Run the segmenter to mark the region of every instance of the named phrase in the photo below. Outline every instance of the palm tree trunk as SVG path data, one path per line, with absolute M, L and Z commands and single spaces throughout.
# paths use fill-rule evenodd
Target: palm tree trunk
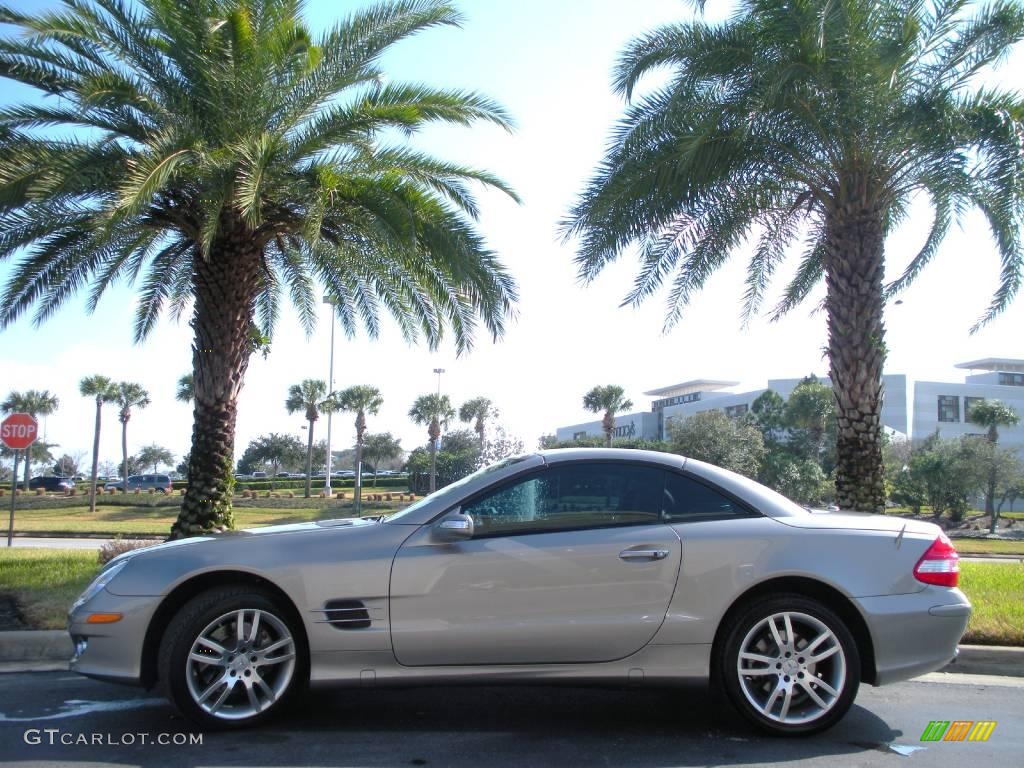
M 233 459 L 238 397 L 252 349 L 251 334 L 254 301 L 259 288 L 260 250 L 250 234 L 238 230 L 223 236 L 214 245 L 209 259 L 196 258 L 193 285 L 195 300 L 193 319 L 194 422 L 187 488 L 179 515 L 171 530 L 171 539 L 234 527 L 231 500 L 234 488 Z
M 307 454 L 305 486 L 305 498 L 311 498 L 312 453 L 314 438 L 314 420 L 309 420 L 307 448 Z
M 830 376 L 836 401 L 837 442 L 836 490 L 839 507 L 851 510 L 879 512 L 884 509 L 884 493 L 880 414 L 882 398 L 882 371 L 885 358 L 882 287 L 884 246 L 882 220 L 878 206 L 868 201 L 867 180 L 855 174 L 845 185 L 835 210 L 828 214 L 825 263 L 827 291 L 826 301 L 829 335 Z
M 96 403 L 96 411 L 91 475 L 90 492 L 90 513 L 95 513 L 96 505 L 97 477 L 98 473 L 98 455 L 100 440 L 102 407 L 103 403 L 103 399 L 97 396 Z
M 602 421 L 602 426 L 606 439 L 606 447 L 611 448 L 613 445 L 614 417 L 610 411 L 606 411 Z
M 355 466 L 354 499 L 356 514 L 361 512 L 362 468 L 362 459 L 363 441 L 366 429 L 366 420 L 364 410 L 360 408 L 357 412 L 355 423 L 356 433 L 357 437 L 355 459 Z
M 126 415 L 122 415 L 121 424 L 122 422 L 122 492 L 127 494 L 128 468 L 127 437 L 127 426 L 129 417 Z
M 437 441 L 440 436 L 440 425 L 436 419 L 431 421 L 428 433 L 430 441 L 431 466 L 429 492 L 432 493 L 436 490 L 436 463 Z

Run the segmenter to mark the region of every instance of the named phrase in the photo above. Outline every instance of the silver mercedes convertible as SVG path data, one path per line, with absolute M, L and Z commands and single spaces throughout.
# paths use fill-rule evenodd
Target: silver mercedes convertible
M 182 713 L 204 727 L 249 726 L 279 711 L 308 685 L 376 686 L 423 683 L 617 683 L 642 686 L 708 680 L 753 724 L 777 734 L 808 734 L 830 727 L 849 710 L 861 681 L 879 686 L 941 668 L 955 657 L 971 606 L 957 586 L 959 566 L 955 549 L 936 525 L 875 515 L 814 513 L 741 476 L 681 456 L 629 450 L 572 449 L 540 452 L 496 463 L 384 519 L 337 519 L 187 539 L 134 551 L 113 559 L 71 608 L 69 625 L 75 648 L 71 669 L 97 679 L 161 688 Z

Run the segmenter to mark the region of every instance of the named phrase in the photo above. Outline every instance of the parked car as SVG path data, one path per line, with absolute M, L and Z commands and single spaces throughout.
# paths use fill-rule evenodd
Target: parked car
M 173 484 L 168 474 L 145 474 L 141 475 L 129 476 L 127 480 L 127 491 L 144 490 L 154 489 L 167 494 L 173 490 Z M 119 480 L 114 482 L 108 482 L 105 486 L 105 490 L 121 490 L 125 488 L 125 483 Z
M 56 476 L 36 476 L 29 479 L 29 490 L 35 490 L 40 489 L 52 492 L 65 492 L 74 488 L 76 484 L 72 478 Z M 19 487 L 24 489 L 24 482 L 20 482 Z
M 544 451 L 491 465 L 384 519 L 344 519 L 253 529 L 244 535 L 194 538 L 125 553 L 111 561 L 71 607 L 69 628 L 75 651 L 70 668 L 87 676 L 163 689 L 181 712 L 203 727 L 235 727 L 256 724 L 302 694 L 309 682 L 359 685 L 528 682 L 664 684 L 708 678 L 751 723 L 773 734 L 804 735 L 827 729 L 847 713 L 862 682 L 880 686 L 941 668 L 954 658 L 972 607 L 957 586 L 959 566 L 955 549 L 936 524 L 876 515 L 815 514 L 745 477 L 681 456 L 636 450 L 572 449 Z
M 257 471 L 253 472 L 251 477 L 254 479 L 267 479 L 268 475 L 265 471 Z

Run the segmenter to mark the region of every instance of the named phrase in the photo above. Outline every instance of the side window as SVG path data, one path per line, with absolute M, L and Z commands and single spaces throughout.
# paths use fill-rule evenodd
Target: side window
M 463 506 L 463 513 L 471 516 L 479 535 L 538 532 L 636 524 L 655 523 L 659 522 L 664 485 L 663 470 L 640 465 L 607 463 L 573 463 L 544 470 Z
M 669 522 L 706 519 L 715 517 L 744 516 L 748 514 L 744 508 L 716 490 L 684 475 L 668 472 L 666 478 L 664 497 L 665 519 Z

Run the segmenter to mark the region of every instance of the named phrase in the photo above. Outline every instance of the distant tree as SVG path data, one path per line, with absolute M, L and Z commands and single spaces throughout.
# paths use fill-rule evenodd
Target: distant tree
M 556 434 L 543 434 L 538 439 L 538 449 L 543 450 L 554 448 L 558 442 Z
M 591 412 L 598 413 L 603 411 L 602 426 L 605 436 L 607 447 L 612 447 L 615 421 L 615 414 L 629 409 L 633 407 L 632 401 L 626 398 L 622 387 L 615 385 L 608 385 L 604 386 L 596 386 L 583 396 L 583 407 Z
M 191 404 L 194 400 L 195 391 L 194 386 L 194 374 L 188 373 L 183 375 L 178 379 L 175 398 L 180 402 Z
M 525 450 L 524 442 L 519 438 L 509 435 L 503 426 L 499 425 L 495 429 L 491 438 L 484 445 L 480 463 L 483 466 L 497 462 L 507 458 L 523 454 Z
M 750 414 L 752 422 L 761 432 L 766 446 L 778 444 L 784 437 L 783 432 L 786 421 L 786 401 L 774 390 L 768 389 L 756 398 L 751 405 Z
M 59 399 L 47 390 L 28 390 L 24 392 L 12 391 L 0 405 L 0 409 L 6 413 L 20 412 L 29 414 L 36 418 L 50 415 L 56 411 L 59 406 Z M 42 448 L 46 458 L 39 458 L 36 447 L 40 442 L 38 440 L 27 453 L 22 453 L 26 458 L 24 470 L 24 482 L 27 490 L 31 474 L 31 467 L 34 462 L 41 461 L 48 463 L 53 460 L 47 448 Z
M 821 466 L 823 460 L 823 452 L 827 444 L 831 445 L 834 454 L 835 436 L 835 399 L 832 388 L 821 384 L 815 376 L 809 376 L 802 380 L 794 389 L 786 401 L 783 416 L 784 424 L 789 430 L 788 443 L 802 447 L 805 456 Z M 826 436 L 830 436 L 831 440 L 826 441 Z
M 119 411 L 119 420 L 122 425 L 122 477 L 126 483 L 129 476 L 127 441 L 127 429 L 133 407 L 139 409 L 147 407 L 150 403 L 149 393 L 139 384 L 130 382 L 120 382 L 117 386 L 117 390 L 113 401 L 117 404 Z
M 67 477 L 71 477 L 80 473 L 80 462 L 85 454 L 83 453 L 72 454 L 64 453 L 55 460 L 52 470 L 55 475 Z
M 238 464 L 239 473 L 249 474 L 268 465 L 271 478 L 275 477 L 283 466 L 291 466 L 301 462 L 304 450 L 301 440 L 293 435 L 277 433 L 271 433 L 256 438 L 249 443 Z
M 186 479 L 188 475 L 189 459 L 189 454 L 186 453 L 176 467 L 175 470 L 177 474 Z
M 985 493 L 985 511 L 990 517 L 990 532 L 995 533 L 999 513 L 994 503 L 998 481 L 998 467 L 996 447 L 999 438 L 998 428 L 1004 426 L 1015 426 L 1020 423 L 1020 416 L 1014 408 L 998 400 L 983 400 L 972 405 L 967 416 L 971 423 L 987 428 L 986 438 L 992 447 L 992 459 L 988 475 Z
M 485 397 L 476 397 L 465 402 L 459 409 L 459 420 L 465 423 L 473 422 L 475 430 L 478 436 L 480 451 L 484 450 L 485 443 L 486 421 L 499 415 L 491 400 Z
M 373 486 L 376 487 L 377 476 L 380 462 L 400 458 L 403 452 L 400 442 L 389 432 L 385 433 L 369 433 L 364 436 L 363 454 L 372 465 L 374 469 Z
M 408 413 L 409 417 L 418 425 L 428 425 L 428 430 L 430 461 L 430 471 L 429 492 L 433 493 L 437 486 L 437 443 L 440 438 L 442 430 L 455 415 L 455 411 L 447 395 L 429 394 L 418 397 Z
M 697 413 L 679 421 L 673 421 L 669 427 L 669 440 L 672 451 L 688 457 L 713 464 L 753 478 L 757 476 L 765 452 L 763 439 L 759 430 L 741 419 L 731 419 L 718 409 Z
M 171 451 L 155 444 L 142 447 L 136 457 L 139 462 L 143 467 L 150 468 L 153 473 L 157 472 L 159 466 L 169 466 L 173 464 L 174 460 L 174 456 Z
M 757 475 L 758 481 L 798 503 L 809 505 L 819 505 L 832 495 L 832 488 L 827 475 L 823 472 L 819 463 L 810 458 L 775 448 L 766 450 Z
M 415 487 L 417 476 L 427 473 L 432 466 L 435 471 L 435 487 L 443 487 L 474 472 L 479 466 L 481 456 L 477 437 L 475 433 L 469 430 L 457 430 L 445 434 L 438 451 L 432 455 L 430 448 L 433 442 L 424 448 L 417 448 L 411 453 L 406 466 L 410 476 L 410 484 Z
M 923 488 L 934 517 L 938 518 L 948 511 L 953 522 L 961 522 L 969 506 L 971 498 L 985 486 L 989 461 L 987 442 L 970 437 L 951 440 L 942 439 L 937 431 L 916 446 L 908 464 L 907 487 L 919 486 Z
M 300 384 L 291 386 L 285 404 L 286 409 L 289 414 L 303 412 L 308 424 L 305 498 L 311 498 L 312 463 L 314 438 L 314 426 L 321 412 L 327 412 L 336 408 L 336 401 L 328 395 L 326 383 L 322 380 L 306 379 Z
M 25 479 L 26 486 L 32 474 L 31 467 L 42 465 L 48 469 L 55 463 L 55 457 L 51 449 L 57 447 L 57 443 L 49 443 L 37 439 L 28 450 L 29 477 Z M 0 444 L 0 457 L 13 460 L 16 452 Z M 20 461 L 24 461 L 26 451 L 20 449 L 17 453 Z
M 110 379 L 101 375 L 93 375 L 81 379 L 79 383 L 79 391 L 82 396 L 95 398 L 96 408 L 91 472 L 90 481 L 90 513 L 95 513 L 96 503 L 96 495 L 101 427 L 102 408 L 104 404 L 115 400 L 118 392 L 117 385 Z

